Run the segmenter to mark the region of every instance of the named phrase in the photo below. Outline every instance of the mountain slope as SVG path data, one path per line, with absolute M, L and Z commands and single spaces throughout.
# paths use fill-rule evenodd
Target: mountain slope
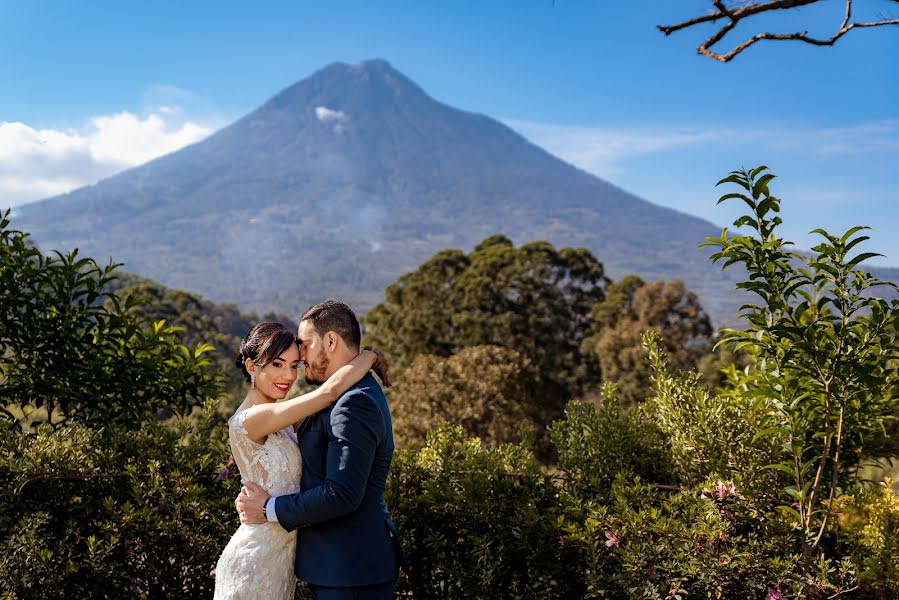
M 362 311 L 380 300 L 384 287 L 443 247 L 469 248 L 492 233 L 504 233 L 518 243 L 543 238 L 558 246 L 585 246 L 595 253 L 613 278 L 634 271 L 646 279 L 683 277 L 718 321 L 732 319 L 738 305 L 731 273 L 722 274 L 696 246 L 706 236 L 721 234 L 719 228 L 706 221 L 647 202 L 554 157 L 495 120 L 442 105 L 383 60 L 351 65 L 333 64 L 279 93 L 257 110 L 198 143 L 85 188 L 20 208 L 15 225 L 31 233 L 43 248 L 79 248 L 87 255 L 124 262 L 127 269 L 176 287 L 261 312 L 273 309 L 293 315 L 324 297 L 340 296 Z

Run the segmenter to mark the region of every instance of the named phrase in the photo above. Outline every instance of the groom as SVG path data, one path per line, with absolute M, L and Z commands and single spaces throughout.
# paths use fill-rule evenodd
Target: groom
M 391 418 L 384 394 L 373 375 L 369 373 L 329 407 L 305 419 L 298 430 L 298 442 L 303 459 L 300 493 L 271 497 L 261 488 L 249 482 L 236 501 L 242 523 L 253 524 L 275 521 L 288 531 L 298 529 L 295 571 L 298 578 L 308 583 L 316 600 L 364 599 L 377 600 L 392 598 L 402 552 L 395 527 L 383 501 L 383 495 L 394 449 Z M 309 308 L 301 317 L 298 332 L 301 360 L 304 364 L 307 384 L 322 384 L 337 370 L 351 361 L 360 351 L 361 331 L 354 312 L 343 302 L 328 300 Z

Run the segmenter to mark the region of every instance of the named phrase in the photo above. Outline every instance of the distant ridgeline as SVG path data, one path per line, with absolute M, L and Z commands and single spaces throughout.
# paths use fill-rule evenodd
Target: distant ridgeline
M 293 315 L 325 297 L 340 297 L 362 313 L 382 300 L 386 286 L 442 249 L 471 250 L 479 241 L 499 232 L 519 244 L 543 239 L 558 247 L 585 247 L 599 259 L 612 279 L 636 272 L 644 281 L 682 279 L 695 291 L 717 325 L 732 321 L 745 298 L 734 290 L 741 274 L 735 269 L 722 273 L 697 246 L 708 236 L 719 236 L 721 229 L 711 222 L 651 203 L 558 159 L 496 120 L 441 104 L 381 59 L 354 65 L 335 63 L 278 93 L 261 107 L 200 142 L 87 187 L 17 209 L 14 226 L 30 232 L 43 248 L 76 248 L 100 260 L 112 256 L 129 270 L 171 286 L 262 313 L 273 310 Z

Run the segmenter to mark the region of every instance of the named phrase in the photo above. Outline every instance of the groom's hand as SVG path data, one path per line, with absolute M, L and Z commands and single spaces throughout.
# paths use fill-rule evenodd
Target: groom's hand
M 252 482 L 247 482 L 234 502 L 242 524 L 263 524 L 267 522 L 263 513 L 263 508 L 270 496 L 264 489 Z

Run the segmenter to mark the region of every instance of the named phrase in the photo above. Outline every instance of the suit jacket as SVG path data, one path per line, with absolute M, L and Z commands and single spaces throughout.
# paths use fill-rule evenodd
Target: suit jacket
M 395 580 L 403 557 L 396 529 L 383 501 L 383 495 L 394 449 L 391 417 L 382 389 L 371 372 L 329 407 L 307 418 L 298 430 L 298 440 L 303 459 L 303 469 L 300 493 L 277 497 L 275 510 L 279 523 L 287 530 L 298 529 L 295 571 L 298 578 L 311 584 L 332 587 L 346 587 L 377 584 Z

